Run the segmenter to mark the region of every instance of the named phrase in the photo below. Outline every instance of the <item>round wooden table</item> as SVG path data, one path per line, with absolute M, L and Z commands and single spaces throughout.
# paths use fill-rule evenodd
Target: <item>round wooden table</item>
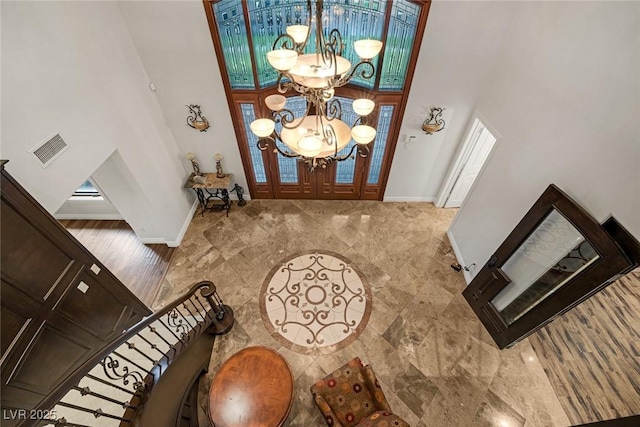
M 230 357 L 221 367 L 213 381 L 209 393 L 209 416 L 212 423 L 215 427 L 277 427 L 282 425 L 288 417 L 293 401 L 294 379 L 288 364 L 284 358 L 276 351 L 266 347 L 257 346 L 244 349 Z

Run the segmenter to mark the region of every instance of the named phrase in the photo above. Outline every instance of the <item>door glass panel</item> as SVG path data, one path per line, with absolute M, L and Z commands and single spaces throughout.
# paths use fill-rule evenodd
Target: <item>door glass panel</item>
M 240 103 L 243 119 L 243 123 L 250 153 L 252 167 L 256 183 L 266 183 L 267 179 L 261 150 L 257 147 L 258 137 L 250 130 L 250 123 L 254 121 L 256 118 L 255 112 L 253 104 Z
M 382 105 L 380 109 L 377 127 L 377 132 L 375 140 L 373 142 L 373 147 L 371 155 L 371 159 L 368 177 L 367 184 L 379 184 L 380 173 L 386 149 L 388 136 L 392 117 L 393 117 L 394 106 L 390 105 Z
M 213 6 L 213 10 L 221 42 L 224 60 L 232 89 L 254 89 L 255 87 L 252 68 L 246 27 L 243 12 L 241 0 L 228 0 L 215 3 Z
M 507 324 L 512 324 L 600 257 L 591 245 L 583 236 L 567 219 L 554 209 L 536 228 L 501 268 L 512 282 L 500 291 L 491 302 Z
M 286 157 L 278 154 L 276 156 L 278 163 L 279 177 L 280 183 L 298 183 L 298 175 L 297 158 Z M 300 96 L 295 96 L 293 97 L 288 97 L 287 99 L 285 108 L 293 112 L 294 116 L 298 118 L 304 116 L 306 109 L 306 100 Z M 276 140 L 276 143 L 281 150 L 286 151 L 290 151 L 292 150 L 279 140 Z M 280 122 L 276 122 L 276 130 L 279 135 L 282 129 L 282 126 Z
M 403 89 L 410 58 L 413 47 L 420 11 L 420 6 L 408 0 L 394 0 L 392 8 L 389 29 L 386 40 L 386 44 L 379 88 L 380 90 L 397 91 Z
M 336 171 L 335 184 L 354 184 L 354 178 L 355 166 L 356 160 L 354 155 L 353 157 L 336 163 Z M 357 114 L 353 110 L 352 104 L 353 100 L 348 98 L 340 97 L 335 97 L 340 101 L 342 108 L 342 120 L 351 128 L 357 118 Z M 343 156 L 347 154 L 352 144 L 348 144 L 347 147 L 339 152 L 337 156 Z

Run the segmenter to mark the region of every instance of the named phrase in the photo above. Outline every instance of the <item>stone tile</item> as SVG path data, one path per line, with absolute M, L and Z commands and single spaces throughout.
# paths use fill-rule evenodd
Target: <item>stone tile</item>
M 234 308 L 237 322 L 228 334 L 216 338 L 208 373 L 200 383 L 202 395 L 223 361 L 246 346 L 261 345 L 276 349 L 288 360 L 295 377 L 295 398 L 286 426 L 323 426 L 324 421 L 309 393 L 310 386 L 330 372 L 357 356 L 374 369 L 392 409 L 414 427 L 439 426 L 501 425 L 497 420 L 528 426 L 564 426 L 570 424 L 560 399 L 569 407 L 575 405 L 567 395 L 556 397 L 537 356 L 526 339 L 510 349 L 499 350 L 460 293 L 466 285 L 463 276 L 449 267 L 456 260 L 445 232 L 457 210 L 439 209 L 428 203 L 387 203 L 364 201 L 253 200 L 241 209 L 234 206 L 228 217 L 214 213 L 194 216 L 180 248 L 176 250 L 168 272 L 154 303 L 154 308 L 170 301 L 198 280 L 213 280 L 224 302 Z M 317 249 L 331 251 L 346 257 L 364 274 L 372 289 L 372 309 L 368 324 L 357 339 L 343 348 L 318 356 L 305 355 L 285 348 L 268 333 L 262 321 L 257 298 L 267 274 L 284 259 L 298 253 Z M 546 340 L 555 339 L 550 333 L 539 335 Z M 567 329 L 578 331 L 575 325 L 567 325 Z M 595 352 L 591 347 L 578 350 Z
M 480 405 L 487 393 L 487 386 L 468 377 L 463 372 L 454 372 L 450 375 L 439 377 L 428 377 L 438 386 L 438 392 L 422 418 L 428 425 L 454 427 L 471 425 Z
M 471 426 L 474 427 L 490 427 L 503 425 L 517 427 L 522 427 L 525 423 L 525 418 L 494 394 L 488 391 L 479 407 Z
M 437 386 L 430 381 L 417 369 L 413 365 L 409 364 L 407 369 L 400 375 L 396 377 L 393 383 L 392 388 L 397 396 L 411 409 L 416 416 L 422 417 L 439 390 Z

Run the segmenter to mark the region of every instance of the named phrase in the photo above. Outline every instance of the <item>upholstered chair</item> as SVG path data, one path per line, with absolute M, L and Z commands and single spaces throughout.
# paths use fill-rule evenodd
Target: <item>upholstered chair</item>
M 392 412 L 386 398 L 370 365 L 364 366 L 359 358 L 355 358 L 343 366 L 311 386 L 311 392 L 317 406 L 323 415 L 328 426 L 335 427 L 371 427 L 375 426 L 402 427 L 411 427 L 406 422 Z

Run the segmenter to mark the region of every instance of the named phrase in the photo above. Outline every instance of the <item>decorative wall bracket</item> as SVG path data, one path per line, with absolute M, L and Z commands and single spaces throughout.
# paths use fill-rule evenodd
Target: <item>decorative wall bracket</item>
M 430 107 L 430 116 L 423 122 L 422 127 L 426 134 L 431 135 L 436 132 L 441 131 L 445 126 L 445 121 L 441 117 L 443 112 L 446 108 L 434 107 Z
M 187 124 L 191 127 L 199 130 L 202 132 L 206 131 L 210 126 L 208 121 L 205 116 L 202 115 L 199 105 L 192 104 L 187 106 L 189 109 L 190 114 L 187 118 Z

